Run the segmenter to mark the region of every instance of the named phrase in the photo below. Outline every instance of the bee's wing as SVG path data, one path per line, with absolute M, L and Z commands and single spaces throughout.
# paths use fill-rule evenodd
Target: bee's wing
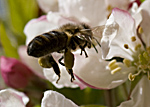
M 90 29 L 92 29 L 93 37 L 96 38 L 100 43 L 100 41 L 102 37 L 102 33 L 104 29 L 105 26 L 104 25 L 102 26 L 97 26 Z

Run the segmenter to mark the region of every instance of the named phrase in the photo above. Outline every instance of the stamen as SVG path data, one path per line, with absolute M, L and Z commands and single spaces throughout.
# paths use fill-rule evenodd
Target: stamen
M 133 73 L 129 73 L 128 77 L 130 81 L 134 81 L 135 77 L 136 76 L 131 74 Z
M 143 28 L 141 27 L 138 28 L 138 33 L 141 34 L 143 33 Z
M 147 47 L 146 49 L 149 54 L 150 54 L 150 47 Z
M 128 44 L 124 44 L 124 46 L 126 49 L 130 49 L 129 48 Z
M 124 59 L 123 62 L 127 67 L 130 67 L 131 65 L 131 61 L 127 59 Z
M 121 70 L 121 67 L 118 67 L 114 69 L 111 71 L 111 74 L 113 74 Z
M 139 44 L 135 46 L 135 50 L 137 51 L 140 47 L 141 49 L 141 44 Z
M 112 11 L 112 6 L 110 5 L 107 6 L 107 11 Z
M 139 62 L 143 65 L 147 63 L 146 59 L 144 58 L 142 54 L 139 54 L 138 59 L 139 57 Z
M 132 37 L 131 38 L 132 42 L 136 41 L 136 37 L 134 36 Z
M 114 63 L 116 64 L 114 64 L 111 66 L 109 66 L 110 70 L 113 70 L 119 67 L 118 64 Z
M 114 58 L 114 60 L 110 61 L 108 65 L 109 67 L 115 64 L 117 62 Z
M 139 68 L 143 69 L 141 70 L 147 69 L 147 65 L 139 65 Z
M 132 75 L 136 77 L 137 76 L 143 71 L 139 70 L 136 74 Z
M 145 53 L 144 51 L 143 56 L 148 62 L 150 58 L 148 53 L 146 51 Z

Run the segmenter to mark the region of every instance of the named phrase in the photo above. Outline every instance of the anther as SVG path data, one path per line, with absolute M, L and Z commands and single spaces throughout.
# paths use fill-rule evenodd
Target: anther
M 108 11 L 112 11 L 112 6 L 110 5 L 108 5 L 107 8 Z
M 114 69 L 111 71 L 111 74 L 113 74 L 121 70 L 121 67 L 118 67 Z
M 136 76 L 131 74 L 133 73 L 129 73 L 128 78 L 130 81 L 134 81 L 135 77 Z
M 110 61 L 108 66 L 110 67 L 116 63 L 117 62 L 114 58 L 114 60 Z
M 130 67 L 131 63 L 131 61 L 127 59 L 124 59 L 123 62 L 127 67 Z
M 132 42 L 136 41 L 136 37 L 134 36 L 132 37 L 131 38 Z
M 143 31 L 142 27 L 139 27 L 138 29 L 138 33 L 141 34 L 143 33 Z
M 126 49 L 130 49 L 129 48 L 128 44 L 124 44 L 124 46 Z
M 143 56 L 148 62 L 150 57 L 149 55 L 146 51 L 145 53 L 144 51 Z
M 140 47 L 141 49 L 141 44 L 139 44 L 135 46 L 135 50 L 137 51 Z

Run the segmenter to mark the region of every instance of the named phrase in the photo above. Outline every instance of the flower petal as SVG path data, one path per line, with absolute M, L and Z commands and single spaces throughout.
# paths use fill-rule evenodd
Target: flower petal
M 131 99 L 127 101 L 120 103 L 122 104 L 118 107 L 149 107 L 149 103 L 150 95 L 149 91 L 150 89 L 150 82 L 147 77 L 148 76 L 143 76 L 142 78 L 133 90 L 131 94 L 131 98 L 130 96 Z
M 60 79 L 57 84 L 56 82 L 58 78 L 58 77 L 55 73 L 53 69 L 54 68 L 47 69 L 46 67 L 43 71 L 46 78 L 47 79 L 51 82 L 58 88 L 68 87 L 75 88 L 79 86 L 75 84 L 70 81 L 71 76 L 70 76 L 68 72 L 67 72 L 65 67 L 58 63 L 58 59 L 61 58 L 62 54 L 58 53 L 54 53 L 52 54 L 54 58 L 58 64 L 60 69 L 61 75 Z
M 85 56 L 81 56 L 80 54 L 80 50 L 75 53 L 75 64 L 73 68 L 74 72 L 78 79 L 86 85 L 92 88 L 101 89 L 109 89 L 114 88 L 121 84 L 127 80 L 128 74 L 128 73 L 133 70 L 129 69 L 126 67 L 121 66 L 123 69 L 124 70 L 116 73 L 117 74 L 112 75 L 110 71 L 107 67 L 109 61 L 105 61 L 101 59 L 101 51 L 99 47 L 97 47 L 98 51 L 98 55 L 93 48 L 91 49 L 86 49 L 87 55 L 88 53 L 88 58 L 85 58 Z
M 50 90 L 45 92 L 44 93 L 44 98 L 43 96 L 41 107 L 78 107 L 75 103 L 70 100 L 66 98 L 64 98 L 66 97 L 61 94 L 55 91 Z
M 0 90 L 0 107 L 25 107 L 25 106 L 29 101 L 29 99 L 24 93 L 16 91 L 17 90 L 11 89 L 3 89 L 5 90 Z
M 69 23 L 73 23 L 77 22 L 77 20 L 66 17 L 59 13 L 55 12 L 49 12 L 46 16 L 42 16 L 36 19 L 32 19 L 32 20 L 28 22 L 24 29 L 24 33 L 25 33 L 27 37 L 26 41 L 26 45 L 35 37 L 39 35 L 47 32 L 57 28 L 64 24 Z
M 43 69 L 38 63 L 38 59 L 27 55 L 27 47 L 25 46 L 21 46 L 18 48 L 18 52 L 22 62 L 28 66 L 35 74 L 42 78 L 45 78 L 43 73 Z
M 58 0 L 37 0 L 40 7 L 43 11 L 47 13 L 47 12 L 52 11 L 58 11 Z
M 150 1 L 148 0 L 144 1 L 141 5 L 140 8 L 142 8 L 142 15 L 143 21 L 142 19 L 141 26 L 143 30 L 144 34 L 143 36 L 142 34 L 142 39 L 143 39 L 147 46 L 147 47 L 150 46 L 150 41 L 149 43 L 150 39 L 150 30 L 149 32 L 150 24 Z
M 41 17 L 37 19 L 33 19 L 27 23 L 27 24 L 24 29 L 24 33 L 25 33 L 27 37 L 26 41 L 26 45 L 36 36 L 45 32 L 49 32 L 48 31 L 53 29 L 58 27 L 57 26 L 55 23 L 54 23 L 47 20 L 46 16 L 41 16 Z
M 135 20 L 136 25 L 136 29 L 137 27 L 138 29 L 140 22 L 141 24 L 142 18 L 141 8 L 138 8 L 138 4 L 136 2 L 134 3 L 133 4 L 130 10 L 130 13 Z
M 103 55 L 103 57 L 107 59 L 111 59 L 113 57 L 121 57 L 126 58 L 132 60 L 133 60 L 132 55 L 135 50 L 135 47 L 139 44 L 141 44 L 141 46 L 143 46 L 140 40 L 137 36 L 136 33 L 135 23 L 134 20 L 127 11 L 122 10 L 115 8 L 113 10 L 111 15 L 107 21 L 103 34 L 103 36 L 101 40 L 102 49 Z M 128 45 L 130 49 L 127 49 L 123 46 L 126 44 Z M 131 39 L 133 37 L 137 38 L 135 39 L 137 40 L 133 42 Z
M 131 0 L 105 0 L 107 5 L 107 6 L 111 6 L 113 8 L 117 8 L 115 7 L 122 9 L 127 10 L 129 6 L 129 5 L 131 2 Z
M 59 0 L 59 5 L 60 11 L 61 13 L 71 17 L 73 16 L 75 17 L 82 22 L 90 24 L 91 26 L 95 26 L 100 25 L 105 23 L 107 16 L 105 2 L 104 0 L 94 0 L 96 1 L 90 0 L 70 0 L 72 1 L 68 0 Z

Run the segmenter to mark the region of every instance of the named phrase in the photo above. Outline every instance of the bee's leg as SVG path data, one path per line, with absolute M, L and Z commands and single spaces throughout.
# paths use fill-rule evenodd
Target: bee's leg
M 98 54 L 98 51 L 93 43 L 91 42 L 93 47 L 94 47 L 95 50 Z
M 71 50 L 65 49 L 64 57 L 64 61 L 66 69 L 71 76 L 71 83 L 74 79 L 75 80 L 73 73 L 73 70 L 72 70 L 74 63 L 74 55 L 69 51 Z
M 61 62 L 63 58 L 64 60 L 64 56 L 63 56 L 57 61 L 63 66 L 64 66 L 66 65 L 62 62 Z
M 75 80 L 74 76 L 73 71 L 72 69 L 67 69 L 68 72 L 71 76 L 71 81 L 72 83 L 74 79 Z
M 56 73 L 57 76 L 58 74 L 58 78 L 56 82 L 57 84 L 60 78 L 60 70 L 58 65 L 52 56 L 49 57 L 49 62 L 50 62 L 53 68 L 55 73 Z

